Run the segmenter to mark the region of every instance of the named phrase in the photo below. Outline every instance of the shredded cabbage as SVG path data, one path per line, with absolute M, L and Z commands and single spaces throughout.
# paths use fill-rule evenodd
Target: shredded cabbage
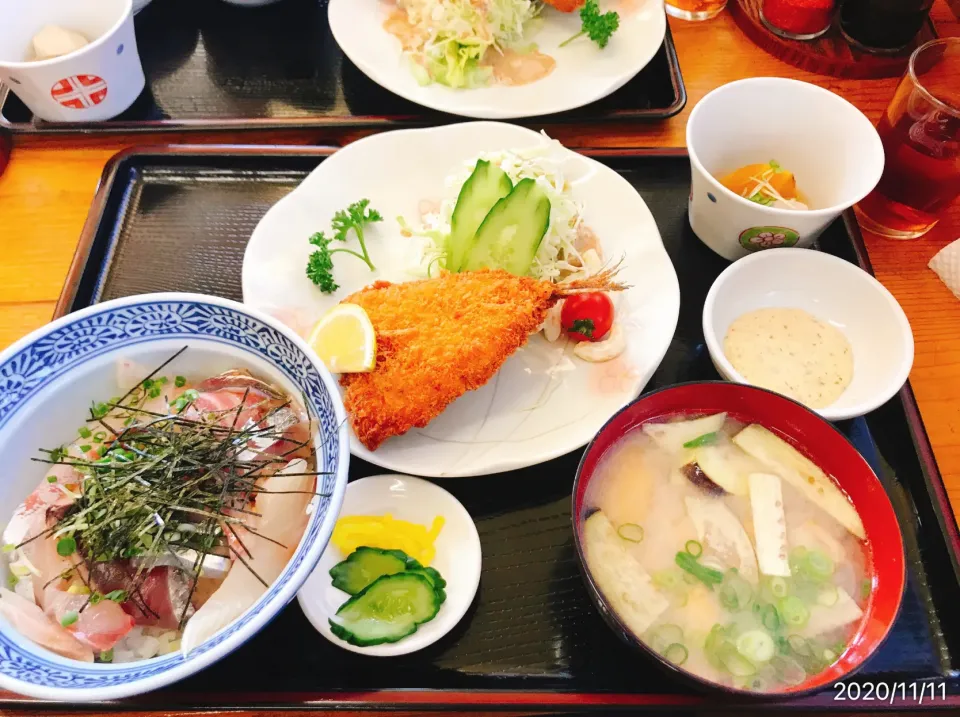
M 398 0 L 398 7 L 405 12 L 409 23 L 418 30 L 423 40 L 411 53 L 414 63 L 425 69 L 431 80 L 455 88 L 466 88 L 486 85 L 491 79 L 491 69 L 481 64 L 484 55 L 491 47 L 498 51 L 521 40 L 525 31 L 539 13 L 540 5 L 532 0 Z M 419 82 L 424 80 L 422 72 L 414 72 Z
M 446 180 L 447 192 L 438 209 L 422 216 L 419 226 L 414 227 L 400 217 L 401 231 L 406 237 L 417 240 L 417 251 L 411 262 L 411 273 L 418 276 L 435 275 L 438 263 L 442 266 L 445 241 L 451 230 L 451 219 L 460 190 L 475 168 L 478 160 L 486 160 L 500 167 L 511 179 L 514 184 L 525 178 L 533 178 L 546 194 L 551 203 L 550 222 L 531 268 L 533 277 L 556 282 L 565 279 L 594 273 L 600 269 L 602 256 L 599 247 L 584 241 L 589 232 L 582 222 L 583 204 L 573 199 L 564 170 L 572 155 L 557 141 L 543 134 L 544 141 L 533 147 L 484 153 L 468 161 Z

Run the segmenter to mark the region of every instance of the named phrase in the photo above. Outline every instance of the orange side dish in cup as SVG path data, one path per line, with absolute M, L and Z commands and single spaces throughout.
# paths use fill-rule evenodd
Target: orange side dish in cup
M 749 200 L 760 204 L 782 208 L 805 210 L 809 208 L 800 195 L 794 173 L 783 169 L 776 161 L 772 160 L 767 163 L 746 165 L 726 175 L 718 181 L 732 192 Z

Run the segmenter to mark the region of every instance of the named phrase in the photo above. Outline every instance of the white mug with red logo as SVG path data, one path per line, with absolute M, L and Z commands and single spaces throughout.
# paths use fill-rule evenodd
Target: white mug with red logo
M 137 48 L 133 19 L 132 0 L 8 0 L 0 8 L 0 81 L 16 94 L 38 118 L 53 122 L 80 122 L 105 120 L 117 116 L 131 106 L 144 88 L 145 80 Z M 43 27 L 52 25 L 80 33 L 90 42 L 83 48 L 53 59 L 33 61 L 33 38 Z

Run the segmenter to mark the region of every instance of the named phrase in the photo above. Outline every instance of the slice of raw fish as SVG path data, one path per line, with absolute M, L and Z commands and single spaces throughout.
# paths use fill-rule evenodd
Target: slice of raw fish
M 89 595 L 70 593 L 49 585 L 44 591 L 43 608 L 46 615 L 59 624 L 63 624 L 76 614 L 76 621 L 65 627 L 76 639 L 96 651 L 105 651 L 114 647 L 134 626 L 134 619 L 125 612 L 119 604 L 110 600 L 103 600 L 95 604 L 89 602 Z
M 125 613 L 132 617 L 136 625 L 160 627 L 166 629 L 177 629 L 185 609 L 188 618 L 194 612 L 189 603 L 192 579 L 182 570 L 169 566 L 154 567 L 137 581 L 136 569 L 127 561 L 112 561 L 95 564 L 90 573 L 90 581 L 103 595 L 116 590 L 127 591 L 129 598 L 121 605 Z
M 301 474 L 307 470 L 307 462 L 298 459 L 290 462 L 284 469 L 258 483 L 262 491 L 256 495 L 256 516 L 249 516 L 248 527 L 268 540 L 241 527 L 236 530 L 241 536 L 242 545 L 234 543 L 234 549 L 244 556 L 244 561 L 236 560 L 222 584 L 187 623 L 182 637 L 181 650 L 185 656 L 245 612 L 267 589 L 263 583 L 272 584 L 284 569 L 301 538 L 308 519 L 306 509 L 311 499 L 315 484 L 315 476 Z
M 93 662 L 94 656 L 90 647 L 83 644 L 65 628 L 49 619 L 36 604 L 4 588 L 0 588 L 0 614 L 10 623 L 12 627 L 28 639 L 61 656 L 85 662 Z
M 96 651 L 108 650 L 133 627 L 133 619 L 116 603 L 106 600 L 96 604 L 89 603 L 89 595 L 67 591 L 72 587 L 85 591 L 84 568 L 78 556 L 61 556 L 57 550 L 57 539 L 53 535 L 53 529 L 63 510 L 73 502 L 71 497 L 65 507 L 64 501 L 54 496 L 50 489 L 56 489 L 60 480 L 71 481 L 77 473 L 66 466 L 53 466 L 66 469 L 50 473 L 58 478 L 57 484 L 49 483 L 45 478 L 23 506 L 32 503 L 34 509 L 25 509 L 23 516 L 27 523 L 25 542 L 20 549 L 21 555 L 29 561 L 36 573 L 33 580 L 35 602 L 56 625 L 68 620 L 76 613 L 76 619 L 65 628 L 79 641 Z M 75 491 L 79 486 L 70 484 Z M 61 490 L 60 495 L 70 497 Z
M 249 389 L 253 392 L 258 392 L 276 400 L 281 400 L 285 398 L 284 393 L 266 382 L 253 376 L 247 371 L 239 369 L 225 371 L 217 376 L 206 379 L 197 386 L 197 390 L 201 392 L 215 391 L 225 389 L 238 389 L 242 395 L 243 390 Z

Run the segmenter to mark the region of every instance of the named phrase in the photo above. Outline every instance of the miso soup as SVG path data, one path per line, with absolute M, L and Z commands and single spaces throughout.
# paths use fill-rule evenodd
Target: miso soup
M 781 438 L 759 425 L 743 425 L 720 414 L 685 420 L 648 422 L 630 432 L 603 457 L 586 495 L 586 518 L 581 531 L 586 562 L 596 585 L 622 622 L 650 648 L 694 675 L 725 686 L 762 692 L 778 692 L 803 683 L 837 661 L 861 623 L 870 588 L 864 527 L 853 505 L 832 478 Z

